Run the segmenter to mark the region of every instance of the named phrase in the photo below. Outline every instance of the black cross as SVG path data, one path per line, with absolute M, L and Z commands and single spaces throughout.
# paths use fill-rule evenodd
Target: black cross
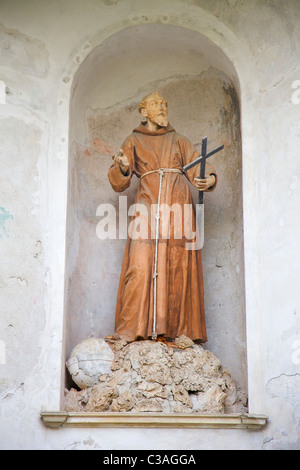
M 200 178 L 203 179 L 205 178 L 205 172 L 206 160 L 211 156 L 222 150 L 225 146 L 223 145 L 215 149 L 208 153 L 207 152 L 207 137 L 202 138 L 202 143 L 201 156 L 192 162 L 188 164 L 183 167 L 183 172 L 187 171 L 196 165 L 200 163 Z M 203 204 L 203 201 L 204 191 L 199 191 L 199 204 Z

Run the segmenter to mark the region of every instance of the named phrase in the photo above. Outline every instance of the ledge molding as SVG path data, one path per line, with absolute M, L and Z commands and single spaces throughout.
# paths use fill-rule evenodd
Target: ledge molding
M 103 427 L 120 428 L 118 427 L 175 428 L 195 428 L 218 429 L 242 429 L 259 430 L 267 424 L 268 417 L 264 415 L 244 414 L 196 414 L 150 413 L 133 413 L 95 412 L 91 413 L 83 412 L 49 412 L 45 411 L 40 413 L 42 421 L 45 426 L 54 429 L 72 427 L 84 427 L 88 428 Z

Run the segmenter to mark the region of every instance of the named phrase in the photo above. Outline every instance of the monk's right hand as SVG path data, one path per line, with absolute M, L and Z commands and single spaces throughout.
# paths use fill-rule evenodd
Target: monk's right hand
M 127 157 L 124 153 L 122 149 L 120 149 L 120 151 L 118 155 L 112 157 L 114 161 L 118 164 L 119 164 L 121 172 L 124 174 L 122 175 L 127 175 L 129 168 L 129 162 Z

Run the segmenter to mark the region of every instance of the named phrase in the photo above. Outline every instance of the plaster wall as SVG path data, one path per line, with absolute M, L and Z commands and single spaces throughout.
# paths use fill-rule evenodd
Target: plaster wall
M 123 1 L 65 0 L 61 2 L 3 0 L 0 6 L 0 79 L 2 83 L 0 99 L 1 137 L 1 201 L 0 224 L 1 276 L 0 280 L 1 310 L 0 407 L 1 419 L 0 448 L 85 448 L 126 449 L 130 448 L 241 449 L 299 449 L 299 357 L 300 303 L 298 283 L 300 267 L 299 252 L 300 226 L 298 218 L 300 200 L 299 187 L 299 95 L 297 88 L 300 72 L 298 54 L 300 38 L 300 6 L 298 1 L 283 2 L 230 0 L 219 2 L 205 0 Z M 223 51 L 232 63 L 240 83 L 242 137 L 244 241 L 248 386 L 250 411 L 269 415 L 269 425 L 261 432 L 206 430 L 116 430 L 62 429 L 52 432 L 42 426 L 39 416 L 41 410 L 60 410 L 61 374 L 64 358 L 64 297 L 66 221 L 69 142 L 69 108 L 73 79 L 79 66 L 92 50 L 110 36 L 127 27 L 152 23 L 180 26 L 202 34 Z

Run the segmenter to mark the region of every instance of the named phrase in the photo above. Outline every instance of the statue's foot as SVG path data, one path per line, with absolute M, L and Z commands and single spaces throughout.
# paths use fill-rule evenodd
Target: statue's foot
M 159 335 L 157 339 L 157 341 L 162 343 L 169 347 L 172 347 L 177 348 L 177 346 L 174 341 L 174 339 L 168 337 L 162 336 L 164 335 Z
M 120 341 L 122 339 L 119 334 L 115 332 L 113 335 L 109 335 L 105 336 L 105 341 L 109 342 L 113 342 Z

